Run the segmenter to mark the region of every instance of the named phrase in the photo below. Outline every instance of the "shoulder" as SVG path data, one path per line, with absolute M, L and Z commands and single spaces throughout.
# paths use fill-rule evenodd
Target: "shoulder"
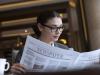
M 73 48 L 70 48 L 66 45 L 59 43 L 55 42 L 54 45 L 56 47 L 58 47 L 64 49 L 75 51 L 74 50 Z
M 70 48 L 66 45 L 64 45 L 56 42 L 55 41 L 54 46 L 65 49 L 69 49 Z

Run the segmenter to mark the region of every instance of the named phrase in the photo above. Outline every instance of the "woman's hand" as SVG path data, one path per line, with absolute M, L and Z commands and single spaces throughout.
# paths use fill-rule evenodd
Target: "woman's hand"
M 24 66 L 25 65 L 19 64 L 13 64 L 12 68 L 11 66 L 11 71 L 13 74 L 14 75 L 23 75 L 26 71 L 26 70 Z

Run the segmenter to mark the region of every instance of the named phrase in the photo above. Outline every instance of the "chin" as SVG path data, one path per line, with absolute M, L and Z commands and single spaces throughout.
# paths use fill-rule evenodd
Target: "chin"
M 58 41 L 58 38 L 51 38 L 51 39 L 53 42 Z

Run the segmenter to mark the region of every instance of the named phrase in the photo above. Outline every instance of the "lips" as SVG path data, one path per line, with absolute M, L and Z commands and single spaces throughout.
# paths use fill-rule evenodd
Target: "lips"
M 59 38 L 59 36 L 52 36 L 55 38 Z

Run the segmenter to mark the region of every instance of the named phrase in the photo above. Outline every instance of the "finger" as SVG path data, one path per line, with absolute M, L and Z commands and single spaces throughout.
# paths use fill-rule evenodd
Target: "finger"
M 16 67 L 20 67 L 26 70 L 25 65 L 21 64 L 17 64 L 13 65 Z
M 21 74 L 21 75 L 26 72 L 26 68 L 25 70 L 24 65 L 20 64 L 15 64 L 11 67 L 11 72 L 15 75 L 17 75 Z
M 11 69 L 11 73 L 14 75 L 21 75 L 22 73 L 20 71 L 13 69 Z
M 12 66 L 11 70 L 12 69 L 13 69 L 17 71 L 19 71 L 23 73 L 25 73 L 27 71 L 21 67 L 17 66 Z

